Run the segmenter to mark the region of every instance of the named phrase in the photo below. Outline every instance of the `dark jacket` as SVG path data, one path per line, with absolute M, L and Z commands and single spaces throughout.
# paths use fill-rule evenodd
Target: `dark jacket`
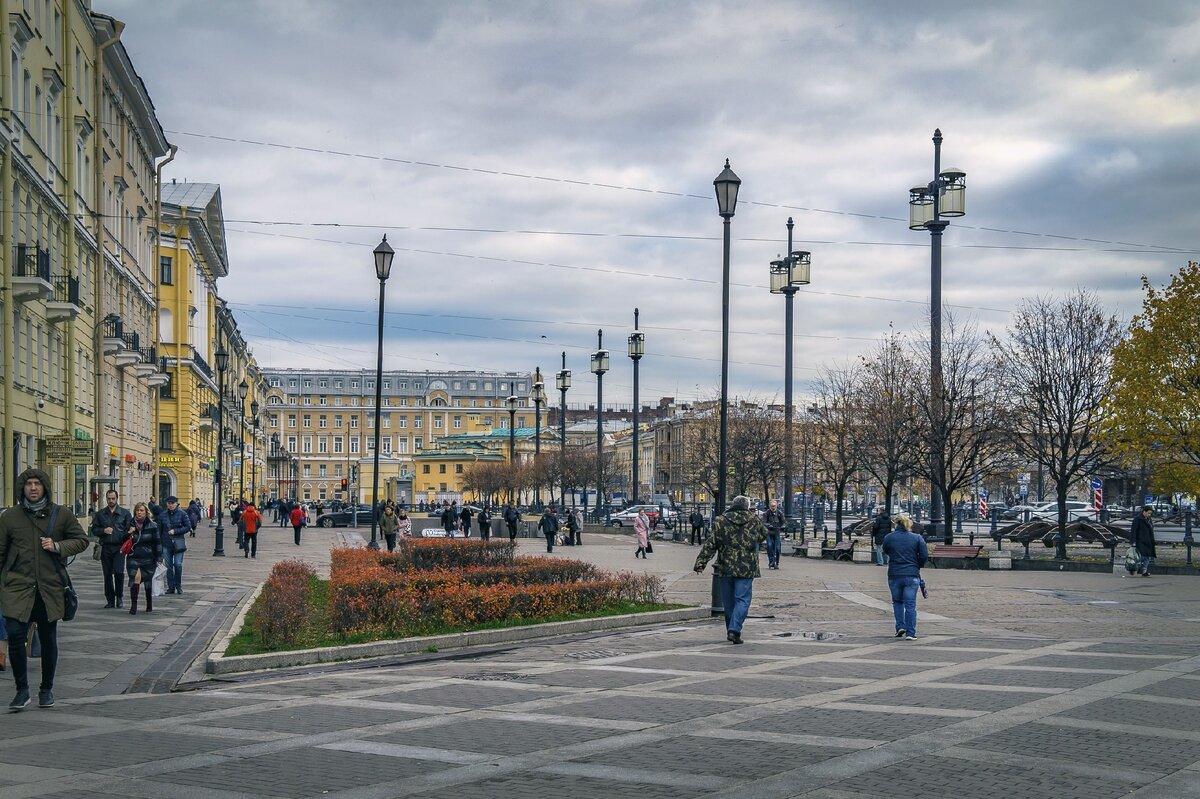
M 50 621 L 62 620 L 64 609 L 63 598 L 65 559 L 81 552 L 89 546 L 86 534 L 70 507 L 58 506 L 53 529 L 48 529 L 50 516 L 54 508 L 50 482 L 47 473 L 38 469 L 27 469 L 17 477 L 15 504 L 0 514 L 0 602 L 5 616 L 29 622 L 36 595 L 40 594 Z M 28 511 L 21 505 L 25 481 L 36 476 L 46 489 L 47 506 L 36 513 Z M 41 536 L 48 536 L 58 543 L 59 551 L 55 553 L 41 549 Z
M 920 536 L 899 527 L 884 537 L 883 550 L 889 559 L 888 570 L 888 579 L 919 577 L 921 568 L 925 565 L 928 559 L 928 550 L 925 540 Z
M 503 517 L 504 521 L 511 524 L 514 524 L 520 520 L 521 516 L 514 506 L 509 506 L 504 509 Z
M 193 530 L 197 528 L 202 517 L 202 509 L 200 505 L 197 501 L 193 501 L 188 507 L 187 512 L 192 523 Z
M 767 529 L 752 511 L 738 508 L 726 512 L 714 521 L 712 533 L 706 540 L 695 562 L 694 569 L 701 571 L 715 555 L 714 573 L 719 576 L 743 578 L 757 578 L 761 576 L 759 568 L 758 545 L 766 539 Z
M 775 534 L 781 533 L 786 524 L 786 518 L 782 511 L 777 509 L 773 510 L 768 509 L 764 514 L 762 520 L 764 525 L 770 533 Z
M 451 506 L 445 506 L 442 512 L 440 520 L 443 530 L 450 531 L 456 529 L 458 521 L 457 514 Z
M 157 525 L 148 518 L 144 523 L 141 531 L 133 536 L 134 540 L 133 549 L 127 559 L 127 570 L 131 572 L 141 568 L 144 579 L 152 576 L 156 564 L 163 559 L 162 554 L 162 546 Z
M 1133 519 L 1130 536 L 1131 543 L 1137 550 L 1141 557 L 1156 557 L 1155 540 L 1152 521 L 1144 518 L 1144 514 L 1140 514 Z
M 556 516 L 546 511 L 539 521 L 538 528 L 544 535 L 548 536 L 555 535 L 559 529 L 559 522 Z
M 469 507 L 465 506 L 461 509 L 459 516 L 463 525 L 469 527 L 473 514 Z
M 129 529 L 134 526 L 134 521 L 130 511 L 118 505 L 110 512 L 107 505 L 96 511 L 93 517 L 90 530 L 91 535 L 97 537 L 104 552 L 109 553 L 116 552 L 129 536 Z M 106 535 L 105 530 L 111 527 L 113 532 Z
M 164 552 L 174 552 L 174 541 L 182 542 L 186 547 L 185 538 L 192 529 L 190 519 L 185 510 L 177 505 L 174 511 L 165 508 L 156 521 L 159 530 L 159 534 Z M 171 529 L 175 531 L 174 535 L 169 534 Z
M 579 522 L 575 514 L 571 512 L 566 512 L 566 525 L 569 531 L 573 533 L 580 530 Z
M 705 520 L 703 514 L 701 514 L 699 510 L 694 510 L 689 517 L 690 524 L 695 527 L 702 527 Z
M 882 545 L 886 536 L 890 532 L 891 526 L 890 518 L 886 514 L 876 515 L 871 529 L 873 545 Z

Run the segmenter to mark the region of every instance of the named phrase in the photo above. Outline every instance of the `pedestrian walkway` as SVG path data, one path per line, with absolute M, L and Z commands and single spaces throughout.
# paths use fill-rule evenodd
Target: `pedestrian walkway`
M 657 797 L 872 799 L 904 793 L 931 797 L 1144 797 L 1200 797 L 1200 581 L 1180 576 L 1139 580 L 1093 574 L 927 571 L 931 597 L 920 604 L 920 640 L 893 639 L 883 568 L 787 557 L 757 584 L 744 646 L 728 644 L 719 621 L 590 634 L 463 652 L 425 654 L 389 665 L 361 664 L 226 679 L 168 695 L 64 690 L 58 707 L 0 717 L 0 795 L 57 799 L 295 797 L 459 799 Z M 601 566 L 658 573 L 678 601 L 707 602 L 710 577 L 690 572 L 697 548 L 657 542 L 649 561 L 635 560 L 629 535 L 591 534 L 582 548 L 555 547 L 554 557 L 582 557 Z M 320 560 L 333 535 L 294 548 L 287 530 L 287 547 L 266 538 L 258 562 L 229 558 L 196 565 L 190 585 L 207 580 L 203 601 L 217 603 L 220 591 L 247 590 L 288 548 Z M 135 634 L 143 618 L 88 608 L 79 615 L 95 632 Z M 64 636 L 63 665 L 86 657 Z M 186 616 L 177 611 L 153 634 L 157 637 Z M 521 542 L 536 554 L 540 542 Z

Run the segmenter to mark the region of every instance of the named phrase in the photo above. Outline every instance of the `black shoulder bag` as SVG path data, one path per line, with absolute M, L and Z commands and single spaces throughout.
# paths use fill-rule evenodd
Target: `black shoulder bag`
M 51 555 L 54 559 L 54 564 L 63 582 L 63 621 L 70 621 L 75 618 L 79 603 L 78 596 L 69 577 L 67 570 L 63 567 L 60 553 L 54 551 Z M 52 505 L 46 530 L 47 537 L 52 537 L 59 507 L 58 505 Z

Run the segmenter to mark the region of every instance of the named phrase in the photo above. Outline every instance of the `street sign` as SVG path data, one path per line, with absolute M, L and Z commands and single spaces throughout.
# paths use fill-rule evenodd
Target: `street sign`
M 52 435 L 45 438 L 45 456 L 47 465 L 84 465 L 93 463 L 93 441 L 78 439 L 71 435 Z

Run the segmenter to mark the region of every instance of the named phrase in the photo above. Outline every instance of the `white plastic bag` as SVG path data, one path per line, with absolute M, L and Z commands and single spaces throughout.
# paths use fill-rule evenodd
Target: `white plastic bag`
M 153 597 L 164 596 L 166 588 L 166 566 L 159 564 L 156 568 L 151 581 L 151 593 Z

